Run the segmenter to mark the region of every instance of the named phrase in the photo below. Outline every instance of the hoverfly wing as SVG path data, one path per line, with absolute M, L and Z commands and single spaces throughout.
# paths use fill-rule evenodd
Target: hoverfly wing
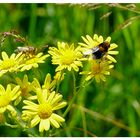
M 84 52 L 82 53 L 86 56 L 89 55 L 93 53 L 92 49 L 90 49 Z
M 99 46 L 97 46 L 93 48 L 92 51 L 92 55 L 93 59 L 100 59 L 102 56 L 102 52 L 101 54 Z
M 92 53 L 94 53 L 98 51 L 99 51 L 99 47 L 97 46 L 92 49 Z

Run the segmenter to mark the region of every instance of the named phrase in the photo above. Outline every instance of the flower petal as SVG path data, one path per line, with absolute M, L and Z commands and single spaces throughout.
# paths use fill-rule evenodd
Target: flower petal
M 37 125 L 40 121 L 40 119 L 38 115 L 37 115 L 32 119 L 31 123 L 31 127 L 33 127 Z
M 116 55 L 120 53 L 117 51 L 108 51 L 108 54 Z
M 54 127 L 59 128 L 60 126 L 58 122 L 52 118 L 49 118 L 49 119 L 51 123 Z
M 66 106 L 67 104 L 67 102 L 62 102 L 57 105 L 53 107 L 53 110 L 57 110 L 62 108 Z
M 117 62 L 112 56 L 108 55 L 107 54 L 107 58 L 111 61 L 115 63 Z
M 44 125 L 45 123 L 44 128 L 47 132 L 50 128 L 50 120 L 48 119 L 46 119 Z
M 44 125 L 45 122 L 46 121 L 41 119 L 40 121 L 39 128 L 39 132 L 43 132 L 45 128 L 44 129 L 45 123 Z
M 6 52 L 2 52 L 2 56 L 3 60 L 5 60 L 9 59 L 9 58 Z
M 50 116 L 53 118 L 53 119 L 59 122 L 64 122 L 65 120 L 65 119 L 58 115 L 54 113 Z
M 55 91 L 51 93 L 50 96 L 49 96 L 47 101 L 48 101 L 50 104 L 55 96 Z

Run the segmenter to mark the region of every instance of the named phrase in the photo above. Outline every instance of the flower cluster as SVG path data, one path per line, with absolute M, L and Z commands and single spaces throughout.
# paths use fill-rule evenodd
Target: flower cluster
M 12 116 L 16 117 L 18 113 L 14 107 L 17 102 L 23 101 L 24 104 L 22 114 L 22 120 L 28 123 L 28 127 L 35 127 L 38 123 L 39 125 L 39 131 L 42 132 L 45 130 L 49 130 L 51 125 L 57 128 L 58 128 L 62 125 L 60 124 L 66 120 L 54 112 L 66 106 L 67 103 L 65 101 L 61 101 L 63 96 L 59 93 L 57 93 L 53 90 L 55 86 L 56 80 L 51 80 L 51 78 L 50 74 L 47 74 L 43 85 L 41 86 L 39 82 L 35 77 L 32 83 L 28 81 L 28 76 L 26 75 L 25 74 L 23 80 L 19 79 L 21 78 L 16 78 L 17 84 L 19 85 L 15 85 L 9 84 L 6 89 L 1 85 L 0 86 L 0 114 L 2 115 L 5 111 L 9 111 Z M 14 102 L 14 104 L 11 103 Z
M 50 55 L 52 55 L 52 64 L 57 65 L 56 72 L 58 71 L 62 71 L 64 69 L 68 69 L 68 71 L 74 70 L 77 72 L 79 71 L 79 67 L 83 67 L 83 61 L 86 61 L 90 68 L 79 73 L 87 76 L 85 80 L 87 81 L 93 79 L 91 78 L 95 78 L 96 82 L 105 81 L 106 81 L 106 79 L 104 75 L 110 75 L 110 69 L 111 69 L 115 66 L 112 64 L 117 62 L 115 58 L 111 55 L 117 55 L 119 52 L 115 50 L 114 50 L 119 46 L 114 43 L 110 43 L 111 39 L 111 37 L 107 37 L 107 38 L 105 41 L 102 36 L 98 36 L 96 33 L 93 37 L 93 38 L 88 35 L 85 37 L 82 36 L 84 43 L 78 43 L 79 45 L 75 48 L 73 44 L 69 46 L 67 43 L 61 42 L 63 43 L 58 42 L 58 49 L 54 47 L 50 47 L 49 52 Z M 94 56 L 94 52 L 99 57 L 98 59 Z M 108 46 L 104 46 L 107 44 L 104 44 L 106 41 Z M 104 47 L 108 47 L 107 50 L 102 50 L 107 48 Z M 88 58 L 87 56 L 88 53 Z
M 33 82 L 32 81 L 33 90 L 35 93 L 35 95 L 34 96 L 30 96 L 30 99 L 35 99 L 33 100 L 29 100 L 29 97 L 28 100 L 24 100 L 23 103 L 25 104 L 23 107 L 22 115 L 22 119 L 27 122 L 30 121 L 29 124 L 29 125 L 31 128 L 39 124 L 39 131 L 42 132 L 45 130 L 46 131 L 50 129 L 50 125 L 54 126 L 55 128 L 59 128 L 61 124 L 61 123 L 65 121 L 65 119 L 55 113 L 55 110 L 61 109 L 61 108 L 65 107 L 67 103 L 63 101 L 60 100 L 62 100 L 62 96 L 60 93 L 56 93 L 53 89 L 55 81 L 51 81 L 51 79 L 50 74 L 47 74 L 43 85 L 41 86 L 38 80 L 35 78 Z M 36 98 L 33 97 L 37 96 L 36 97 Z
M 74 74 L 77 73 L 84 77 L 84 82 L 94 79 L 98 83 L 101 81 L 106 81 L 106 75 L 110 75 L 110 70 L 114 67 L 114 63 L 118 61 L 113 57 L 119 53 L 119 52 L 115 50 L 118 46 L 114 43 L 111 43 L 111 36 L 104 40 L 102 36 L 95 34 L 93 38 L 88 35 L 85 37 L 82 36 L 84 43 L 78 43 L 78 45 L 70 44 L 62 42 L 58 42 L 57 47 L 49 47 L 48 54 L 43 54 L 43 52 L 37 53 L 36 49 L 32 47 L 18 47 L 16 51 L 10 57 L 4 50 L 1 54 L 0 65 L 0 76 L 1 76 L 9 72 L 9 73 L 22 72 L 34 68 L 38 68 L 40 63 L 44 63 L 47 57 L 51 56 L 52 64 L 57 66 L 55 72 L 53 79 L 50 73 L 46 74 L 45 80 L 42 82 L 33 75 L 32 81 L 30 81 L 30 77 L 26 74 L 21 78 L 17 77 L 12 78 L 13 82 L 5 86 L 0 84 L 0 122 L 6 121 L 5 113 L 12 118 L 13 117 L 14 121 L 21 127 L 23 124 L 23 129 L 33 128 L 39 125 L 39 132 L 48 131 L 52 127 L 59 128 L 65 120 L 63 117 L 68 113 L 80 88 L 76 84 L 76 79 Z M 65 75 L 67 70 L 72 72 L 73 80 L 73 98 L 66 109 L 63 115 L 58 110 L 66 106 L 68 102 L 62 101 L 63 95 L 59 92 L 60 83 L 65 79 Z M 82 87 L 84 85 L 79 85 Z
M 61 123 L 65 121 L 65 119 L 58 115 L 57 115 L 55 111 L 64 107 L 67 103 L 63 101 L 61 101 L 63 96 L 59 93 L 54 91 L 58 80 L 60 80 L 64 79 L 64 74 L 61 74 L 61 72 L 57 72 L 55 76 L 54 75 L 54 80 L 51 79 L 51 75 L 47 74 L 43 85 L 41 85 L 38 79 L 34 78 L 32 82 L 30 82 L 28 76 L 25 74 L 22 80 L 18 77 L 15 77 L 15 82 L 7 85 L 6 90 L 4 86 L 0 85 L 0 108 L 1 122 L 5 116 L 5 112 L 9 112 L 10 114 L 13 118 L 17 118 L 19 116 L 18 111 L 16 107 L 21 102 L 25 103 L 24 104 L 22 108 L 23 110 L 21 116 L 22 116 L 22 120 L 26 123 L 27 122 L 28 127 L 35 127 L 38 123 L 39 125 L 39 131 L 42 132 L 45 130 L 49 130 L 51 125 L 57 128 L 59 128 L 61 124 Z M 13 53 L 10 57 L 4 50 L 1 54 L 0 65 L 0 76 L 7 73 L 8 72 L 12 73 L 15 72 L 20 72 L 34 68 L 38 67 L 40 63 L 44 63 L 46 58 L 50 55 L 46 54 L 45 56 L 42 52 L 38 53 L 36 52 L 35 48 L 31 47 L 19 47 L 14 51 L 17 53 Z
M 1 53 L 2 59 L 0 59 L 0 76 L 1 76 L 6 73 L 9 72 L 15 72 L 29 70 L 34 67 L 35 68 L 37 68 L 39 63 L 43 63 L 45 62 L 44 60 L 49 56 L 48 54 L 44 55 L 42 54 L 44 53 L 39 53 L 35 55 L 33 55 L 30 57 L 27 56 L 30 54 L 26 55 L 25 54 L 21 52 L 16 54 L 14 53 L 9 57 L 7 53 L 5 52 L 3 52 Z
M 89 79 L 95 78 L 96 82 L 100 82 L 102 79 L 102 81 L 106 81 L 106 79 L 104 75 L 110 75 L 110 69 L 111 69 L 115 66 L 112 64 L 117 62 L 115 58 L 111 55 L 117 55 L 119 52 L 115 50 L 114 49 L 118 47 L 115 43 L 110 43 L 111 39 L 111 37 L 106 37 L 108 38 L 104 41 L 103 37 L 96 34 L 95 34 L 92 39 L 89 35 L 86 35 L 86 37 L 82 37 L 82 38 L 85 43 L 80 43 L 78 44 L 82 46 L 82 50 L 83 54 L 88 51 L 90 50 L 91 52 L 87 60 L 88 60 L 89 68 L 90 66 L 89 70 L 81 72 L 81 74 L 83 74 L 87 76 L 86 79 L 86 81 L 91 80 Z M 97 59 L 94 59 L 94 52 L 95 50 L 95 55 L 97 55 L 101 54 L 101 57 Z M 106 52 L 103 52 L 103 49 L 107 49 L 104 47 L 108 47 Z M 107 45 L 109 46 L 106 46 L 105 42 L 107 42 Z

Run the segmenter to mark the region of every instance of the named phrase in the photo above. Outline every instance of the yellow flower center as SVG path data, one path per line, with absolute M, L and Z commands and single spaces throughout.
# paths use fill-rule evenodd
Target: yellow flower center
M 11 100 L 10 96 L 7 94 L 3 95 L 1 95 L 0 98 L 0 108 L 3 107 L 7 106 L 10 102 Z
M 39 105 L 38 114 L 41 119 L 46 119 L 50 117 L 52 113 L 52 108 L 50 104 L 48 103 L 44 103 Z
M 5 70 L 15 66 L 15 64 L 16 64 L 14 59 L 7 59 L 9 60 L 4 60 L 1 65 L 1 67 L 0 65 L 1 69 Z
M 95 74 L 99 74 L 102 70 L 101 66 L 99 65 L 101 64 L 97 64 L 93 65 L 92 69 L 94 73 Z
M 65 64 L 68 65 L 74 62 L 75 58 L 75 55 L 73 51 L 69 51 L 69 50 L 65 52 L 65 55 L 64 53 L 62 57 L 61 55 L 60 61 L 61 59 L 61 63 L 65 65 Z
M 21 89 L 21 92 L 22 96 L 26 97 L 28 94 L 28 88 L 25 86 L 24 85 Z

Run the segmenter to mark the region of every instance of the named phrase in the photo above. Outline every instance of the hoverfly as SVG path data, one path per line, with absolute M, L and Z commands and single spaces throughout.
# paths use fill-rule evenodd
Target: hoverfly
M 110 46 L 110 43 L 106 41 L 102 42 L 104 43 L 101 43 L 97 46 L 91 49 L 86 52 L 84 52 L 84 55 L 88 55 L 92 54 L 93 59 L 101 59 L 107 52 Z

